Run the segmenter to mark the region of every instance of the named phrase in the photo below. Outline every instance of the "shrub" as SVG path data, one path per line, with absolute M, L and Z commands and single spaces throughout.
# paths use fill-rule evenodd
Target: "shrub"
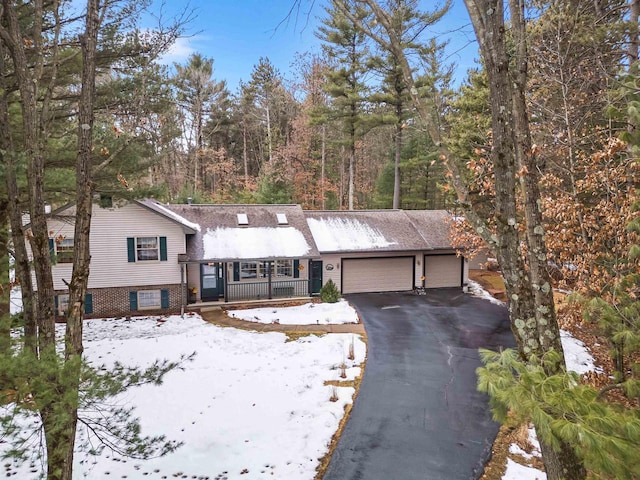
M 330 303 L 336 303 L 341 297 L 340 293 L 337 288 L 334 282 L 330 278 L 323 286 L 320 291 L 320 297 L 323 302 Z

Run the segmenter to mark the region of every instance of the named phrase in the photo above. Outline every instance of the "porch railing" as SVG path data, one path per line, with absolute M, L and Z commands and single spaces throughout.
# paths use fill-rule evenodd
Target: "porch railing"
M 232 301 L 262 299 L 282 298 L 301 297 L 309 295 L 309 280 L 273 280 L 270 282 L 261 282 L 231 283 L 227 284 L 227 288 L 226 297 L 227 301 Z

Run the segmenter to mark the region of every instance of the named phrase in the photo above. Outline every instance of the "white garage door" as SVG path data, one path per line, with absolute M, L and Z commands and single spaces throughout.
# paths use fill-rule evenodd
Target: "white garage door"
M 454 254 L 450 255 L 427 255 L 424 260 L 425 270 L 425 288 L 461 287 L 462 267 L 462 257 L 458 257 Z
M 342 259 L 342 293 L 382 292 L 387 291 L 407 291 L 413 289 L 413 273 L 414 257 L 387 257 L 385 258 L 350 259 Z

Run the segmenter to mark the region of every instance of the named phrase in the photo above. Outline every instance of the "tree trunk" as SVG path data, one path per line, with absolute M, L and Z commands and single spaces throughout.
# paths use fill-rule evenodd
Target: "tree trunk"
M 401 157 L 402 143 L 402 121 L 401 117 L 402 111 L 400 107 L 398 115 L 398 122 L 396 126 L 395 145 L 394 168 L 394 179 L 393 202 L 392 209 L 400 209 L 400 173 L 399 169 Z
M 43 135 L 46 130 L 44 112 L 38 115 L 37 92 L 42 72 L 42 63 L 38 63 L 31 69 L 26 55 L 23 37 L 15 7 L 6 0 L 3 0 L 3 13 L 6 23 L 3 39 L 10 51 L 22 103 L 23 129 L 25 153 L 27 159 L 27 179 L 29 198 L 29 206 L 32 234 L 29 238 L 33 256 L 33 265 L 38 290 L 37 301 L 38 340 L 41 348 L 53 348 L 55 340 L 55 327 L 53 301 L 54 294 L 45 210 L 44 189 L 44 142 Z M 30 33 L 33 44 L 32 48 L 35 53 L 43 49 L 42 40 L 43 1 L 37 0 L 33 2 L 34 21 Z
M 525 92 L 527 77 L 527 49 L 524 4 L 517 0 L 509 1 L 515 53 L 509 58 L 502 1 L 465 0 L 467 5 L 485 63 L 489 80 L 493 138 L 492 157 L 495 172 L 498 240 L 498 258 L 503 268 L 511 312 L 511 322 L 521 356 L 528 362 L 538 362 L 548 351 L 556 351 L 563 355 L 550 280 L 546 267 L 547 259 L 536 166 L 532 154 Z M 558 449 L 553 449 L 543 441 L 543 458 L 549 480 L 577 480 L 586 478 L 586 472 L 574 449 L 561 441 Z M 526 256 L 526 269 L 520 246 L 517 227 L 515 181 L 518 176 L 520 181 L 525 218 Z M 546 373 L 553 374 L 565 369 L 563 362 Z M 515 65 L 515 69 L 510 69 L 511 60 Z M 504 248 L 504 242 L 511 246 Z
M 355 144 L 351 144 L 349 152 L 348 177 L 348 209 L 353 211 L 354 207 L 354 194 L 355 174 L 354 170 L 355 160 Z
M 9 237 L 8 222 L 4 220 L 2 225 L 0 225 L 0 253 L 1 257 L 0 276 L 0 356 L 10 352 L 10 327 L 11 323 L 10 312 L 10 292 L 11 288 L 9 274 L 10 267 L 8 251 Z M 8 218 L 8 199 L 0 198 L 0 218 L 4 219 Z M 6 385 L 4 377 L 0 371 L 0 391 L 2 391 L 4 385 Z M 0 149 L 0 162 L 3 163 L 3 156 Z
M 325 177 L 326 155 L 326 124 L 323 124 L 322 127 L 321 152 L 321 206 L 322 210 L 326 210 L 325 185 Z
M 65 393 L 65 411 L 53 420 L 61 424 L 47 438 L 48 451 L 53 449 L 54 457 L 48 460 L 49 472 L 61 472 L 61 476 L 48 479 L 72 480 L 72 472 L 78 415 L 78 400 L 83 348 L 82 337 L 85 298 L 88 282 L 90 262 L 90 228 L 92 209 L 92 181 L 91 166 L 93 138 L 97 41 L 100 22 L 99 15 L 99 0 L 88 0 L 85 31 L 81 38 L 81 43 L 83 63 L 82 67 L 78 122 L 78 153 L 76 163 L 76 209 L 74 233 L 74 256 L 72 276 L 69 286 L 69 306 L 65 336 L 65 362 L 61 377 L 61 388 Z
M 244 182 L 245 190 L 248 191 L 249 187 L 248 159 L 247 142 L 247 134 L 246 123 L 247 122 L 243 121 L 242 126 L 243 150 L 243 154 L 244 176 Z

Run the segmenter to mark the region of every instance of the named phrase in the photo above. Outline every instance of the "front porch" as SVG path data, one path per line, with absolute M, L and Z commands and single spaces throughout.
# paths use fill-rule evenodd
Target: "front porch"
M 317 279 L 308 272 L 318 270 L 310 268 L 315 262 L 310 259 L 288 259 L 237 261 L 222 260 L 203 262 L 184 261 L 181 266 L 183 287 L 186 294 L 184 305 L 189 308 L 193 305 L 213 304 L 269 300 L 278 300 L 310 297 L 318 293 L 321 286 L 321 279 Z

